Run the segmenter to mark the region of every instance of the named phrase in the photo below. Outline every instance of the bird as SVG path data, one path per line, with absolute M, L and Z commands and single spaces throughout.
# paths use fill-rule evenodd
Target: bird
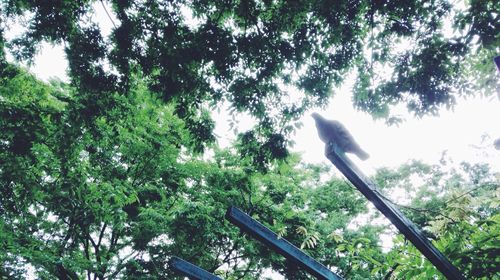
M 343 124 L 338 121 L 334 120 L 328 120 L 324 118 L 324 117 L 317 113 L 310 114 L 314 118 L 316 126 L 320 139 L 326 144 L 333 142 L 339 146 L 344 152 L 354 154 L 363 161 L 369 158 L 369 154 L 362 150 L 358 144 L 354 139 L 350 133 Z

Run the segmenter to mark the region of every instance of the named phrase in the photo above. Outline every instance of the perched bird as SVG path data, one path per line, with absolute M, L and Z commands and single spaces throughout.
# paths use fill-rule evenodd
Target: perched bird
M 359 157 L 362 160 L 366 160 L 370 156 L 366 152 L 361 149 L 347 129 L 338 121 L 334 120 L 328 120 L 323 117 L 317 113 L 313 113 L 311 116 L 314 118 L 320 139 L 327 144 L 330 142 L 334 142 L 345 152 L 352 153 Z

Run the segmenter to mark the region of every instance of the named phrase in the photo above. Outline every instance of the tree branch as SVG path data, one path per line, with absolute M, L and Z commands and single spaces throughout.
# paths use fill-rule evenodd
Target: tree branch
M 466 192 L 458 196 L 453 198 L 446 201 L 445 204 L 447 204 L 454 201 L 459 199 L 460 198 L 477 190 L 478 189 L 479 189 L 486 186 L 492 186 L 499 187 L 500 185 L 496 184 L 490 184 L 492 185 L 487 184 L 484 184 L 477 186 Z
M 107 223 L 104 223 L 104 224 L 100 232 L 97 245 L 99 247 L 101 244 L 105 231 L 107 227 Z
M 101 0 L 100 2 L 106 14 L 115 28 L 117 27 L 115 23 L 109 13 L 103 1 Z

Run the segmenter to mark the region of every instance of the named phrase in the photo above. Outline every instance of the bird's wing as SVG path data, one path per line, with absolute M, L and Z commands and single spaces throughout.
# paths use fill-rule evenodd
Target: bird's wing
M 338 142 L 341 141 L 341 142 L 337 144 L 342 144 L 343 148 L 344 148 L 350 144 L 353 144 L 357 146 L 356 142 L 355 142 L 353 137 L 350 132 L 346 129 L 344 125 L 338 121 L 331 121 L 329 122 L 332 128 L 335 133 L 335 138 L 334 140 Z

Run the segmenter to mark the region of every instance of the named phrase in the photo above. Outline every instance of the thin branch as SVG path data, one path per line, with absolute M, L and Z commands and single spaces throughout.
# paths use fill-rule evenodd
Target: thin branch
M 153 152 L 149 158 L 142 162 L 144 164 L 141 166 L 141 170 L 139 170 L 139 166 L 136 167 L 134 171 L 135 174 L 133 175 L 135 176 L 131 184 L 134 188 L 136 185 L 137 181 L 146 169 L 148 163 L 149 164 L 157 154 L 154 153 Z
M 390 270 L 388 272 L 383 279 L 386 280 L 392 279 L 391 278 L 391 277 L 397 268 L 397 267 L 401 264 L 397 263 L 396 264 L 392 266 Z
M 83 243 L 84 249 L 84 253 L 86 257 L 89 262 L 91 261 L 90 258 L 89 247 L 88 240 L 85 240 L 84 238 Z M 87 279 L 90 280 L 91 278 L 91 274 L 90 270 L 87 269 Z
M 466 192 L 458 196 L 453 198 L 446 201 L 445 204 L 447 204 L 456 200 L 457 200 L 462 197 L 466 195 L 471 193 L 472 192 L 476 191 L 476 190 L 486 186 L 494 186 L 499 187 L 500 185 L 494 184 L 491 185 L 487 184 L 483 184 L 478 186 L 477 186 Z
M 97 245 L 92 238 L 89 232 L 87 232 L 87 238 L 91 243 L 94 248 L 95 248 L 99 247 Z
M 229 250 L 225 255 L 225 256 L 220 265 L 217 265 L 213 267 L 212 268 L 210 271 L 215 271 L 217 269 L 229 260 L 230 260 L 231 255 L 239 246 L 239 240 L 236 240 L 233 244 Z
M 456 223 L 458 222 L 454 219 L 446 215 L 439 211 L 423 208 L 418 208 L 406 205 L 399 204 L 393 201 L 379 192 L 378 192 L 380 196 L 394 205 L 398 207 L 403 208 L 417 212 L 423 213 L 427 212 L 428 213 L 436 214 L 440 216 L 444 217 L 448 219 L 454 223 Z
M 251 260 L 247 265 L 245 270 L 243 270 L 241 276 L 236 279 L 239 280 L 240 280 L 245 278 L 246 274 L 248 274 L 250 272 L 256 272 L 260 271 L 257 269 L 253 269 L 251 268 L 254 264 L 254 262 Z M 236 271 L 240 272 L 242 270 L 235 270 L 236 273 Z
M 104 223 L 104 224 L 100 232 L 98 241 L 97 246 L 99 247 L 101 244 L 102 240 L 104 236 L 105 231 L 107 227 L 107 223 Z
M 116 229 L 113 229 L 111 233 L 110 243 L 109 250 L 107 251 L 111 252 L 114 251 L 115 247 L 116 246 L 119 239 L 119 235 L 116 231 Z
M 115 28 L 117 27 L 115 23 L 111 17 L 103 1 L 101 0 L 100 3 L 101 3 L 104 10 L 106 14 Z
M 139 252 L 131 252 L 131 253 L 125 256 L 118 261 L 115 271 L 106 278 L 111 279 L 115 279 L 116 277 L 126 266 L 124 263 L 132 258 L 134 258 L 138 256 L 139 254 Z

